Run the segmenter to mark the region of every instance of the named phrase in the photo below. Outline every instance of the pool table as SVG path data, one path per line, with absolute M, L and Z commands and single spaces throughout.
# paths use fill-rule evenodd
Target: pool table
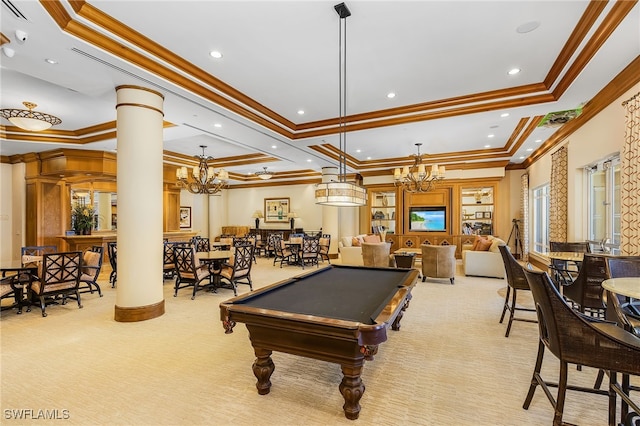
M 275 367 L 271 357 L 272 350 L 340 364 L 343 376 L 339 389 L 345 401 L 343 408 L 347 419 L 357 419 L 360 411 L 359 401 L 366 389 L 360 377 L 365 360 L 372 360 L 378 349 L 378 345 L 386 341 L 388 327 L 399 331 L 402 316 L 409 304 L 411 292 L 418 278 L 418 270 L 330 265 L 268 286 L 253 292 L 230 299 L 220 304 L 221 319 L 226 333 L 231 333 L 236 323 L 245 323 L 256 357 L 252 368 L 257 380 L 256 387 L 260 395 L 269 394 L 271 385 L 270 379 Z

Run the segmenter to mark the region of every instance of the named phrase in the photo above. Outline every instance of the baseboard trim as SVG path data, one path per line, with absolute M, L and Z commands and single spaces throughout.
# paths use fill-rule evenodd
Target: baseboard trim
M 161 316 L 165 313 L 165 303 L 164 299 L 159 302 L 151 305 L 136 307 L 120 307 L 116 305 L 114 317 L 115 321 L 120 322 L 137 322 L 155 318 Z

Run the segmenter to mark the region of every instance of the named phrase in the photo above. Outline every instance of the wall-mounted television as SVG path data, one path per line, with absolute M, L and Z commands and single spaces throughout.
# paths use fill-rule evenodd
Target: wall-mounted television
M 445 232 L 447 229 L 447 223 L 446 206 L 427 206 L 417 207 L 410 207 L 409 222 L 409 231 L 414 232 Z

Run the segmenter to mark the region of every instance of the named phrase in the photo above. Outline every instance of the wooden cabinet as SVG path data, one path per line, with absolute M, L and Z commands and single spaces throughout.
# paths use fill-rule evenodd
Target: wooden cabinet
M 460 201 L 461 221 L 460 228 L 463 234 L 467 234 L 490 235 L 494 234 L 494 211 L 495 188 L 493 185 L 480 185 L 476 186 L 466 186 L 461 188 L 461 197 Z

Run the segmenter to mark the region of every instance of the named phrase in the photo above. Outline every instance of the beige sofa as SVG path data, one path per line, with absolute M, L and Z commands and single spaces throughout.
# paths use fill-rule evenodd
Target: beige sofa
M 463 271 L 466 276 L 478 276 L 500 278 L 505 278 L 505 272 L 504 263 L 498 248 L 499 245 L 506 245 L 506 243 L 501 239 L 490 236 L 488 237 L 492 242 L 491 246 L 488 251 L 484 251 L 462 250 L 462 261 Z
M 353 238 L 356 238 L 363 242 L 364 242 L 365 237 L 372 237 L 364 234 L 353 237 L 351 236 L 347 236 L 340 238 L 338 246 L 339 246 L 339 252 L 340 256 L 341 264 L 347 265 L 360 266 L 364 266 L 364 263 L 362 253 L 362 246 L 353 246 Z

